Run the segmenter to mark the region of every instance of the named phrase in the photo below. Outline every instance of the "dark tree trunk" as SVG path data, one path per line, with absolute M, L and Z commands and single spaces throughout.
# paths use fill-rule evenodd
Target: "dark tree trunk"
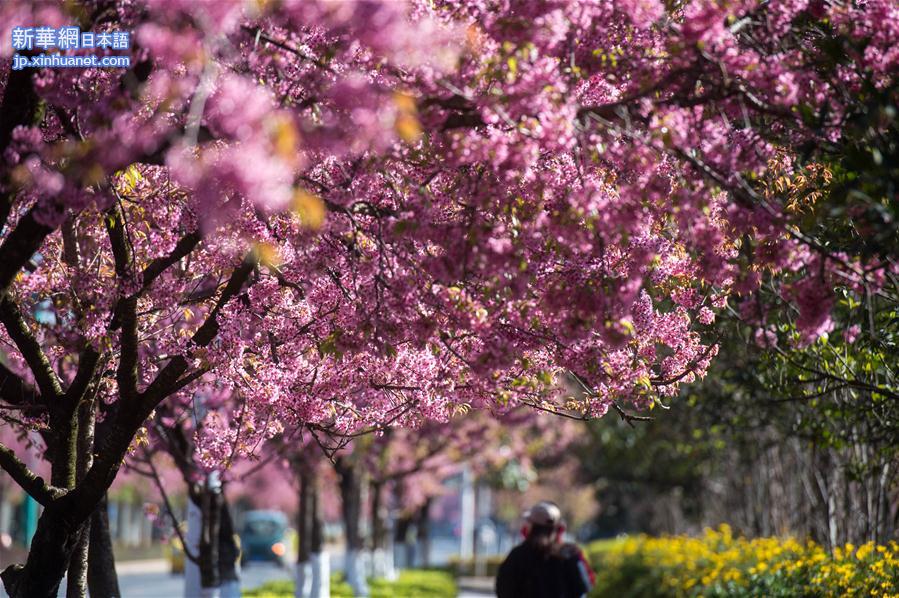
M 192 486 L 189 492 L 189 500 L 200 508 L 200 538 L 196 553 L 196 563 L 199 569 L 201 588 L 218 588 L 227 582 L 236 582 L 240 579 L 237 563 L 241 552 L 235 540 L 234 526 L 223 488 L 208 482 L 202 486 Z
M 296 466 L 299 482 L 298 506 L 297 521 L 297 530 L 299 537 L 299 543 L 297 557 L 297 563 L 302 564 L 308 562 L 312 551 L 311 542 L 312 523 L 311 512 L 311 506 L 310 477 L 304 466 L 300 464 Z
M 413 525 L 413 518 L 410 513 L 403 511 L 396 520 L 393 531 L 393 540 L 395 545 L 399 547 L 398 557 L 397 568 L 410 568 L 414 566 L 415 546 L 414 538 L 411 536 Z M 404 503 L 404 483 L 400 481 L 393 485 L 394 504 L 401 505 Z
M 386 549 L 388 545 L 387 522 L 387 506 L 383 498 L 383 482 L 375 481 L 371 483 L 372 501 L 371 507 L 372 525 L 372 545 L 374 549 Z
M 85 477 L 84 483 L 63 496 L 53 499 L 46 507 L 40 518 L 25 565 L 11 565 L 0 574 L 7 592 L 12 598 L 56 598 L 60 584 L 83 532 L 87 532 L 87 524 L 114 478 L 136 428 L 130 421 L 129 425 L 113 429 L 110 436 L 97 452 L 96 460 L 102 463 L 99 469 L 92 469 Z M 61 460 L 60 464 L 67 468 L 71 466 L 74 472 L 74 454 L 70 459 Z M 57 461 L 52 466 L 57 468 Z
M 88 558 L 91 522 L 90 518 L 82 527 L 69 562 L 66 580 L 66 597 L 79 598 L 86 598 L 88 589 L 87 577 L 88 567 Z
M 414 542 L 410 536 L 412 529 L 413 520 L 409 515 L 404 515 L 398 518 L 394 532 L 394 542 L 401 547 L 401 561 L 397 564 L 401 568 L 410 568 L 414 565 L 415 549 Z
M 199 505 L 201 513 L 201 531 L 197 557 L 200 574 L 201 587 L 206 588 L 220 587 L 224 582 L 239 580 L 237 565 L 240 552 L 236 543 L 233 522 L 223 489 L 219 487 L 211 487 L 207 485 L 190 493 L 190 500 Z
M 108 497 L 105 492 L 91 515 L 87 580 L 89 592 L 92 598 L 100 597 L 118 598 L 122 596 L 115 567 L 115 558 L 110 531 L 108 507 Z M 118 403 L 107 405 L 101 403 L 98 407 L 102 416 L 95 426 L 95 446 L 99 446 L 106 439 L 119 407 Z
M 56 598 L 60 584 L 65 574 L 71 557 L 80 538 L 80 532 L 83 527 L 76 525 L 57 508 L 47 508 L 40 517 L 25 565 L 11 565 L 0 574 L 7 592 L 11 598 Z
M 230 511 L 224 492 L 221 492 L 222 504 L 220 512 L 219 555 L 219 567 L 220 577 L 222 582 L 239 581 L 239 575 L 237 569 L 237 562 L 239 558 L 240 552 L 239 548 L 235 540 L 235 532 Z
M 13 598 L 55 598 L 62 580 L 73 558 L 77 554 L 76 561 L 80 561 L 86 547 L 87 522 L 77 516 L 67 508 L 68 502 L 58 501 L 47 507 L 39 519 L 25 565 L 12 565 L 1 574 L 7 593 Z M 75 406 L 59 402 L 50 412 L 50 433 L 48 451 L 51 463 L 51 483 L 56 487 L 72 490 L 75 486 L 80 469 L 86 471 L 85 462 L 79 463 L 79 444 L 89 455 L 90 446 L 86 439 L 80 439 L 78 432 L 78 411 Z M 78 576 L 72 589 L 76 596 L 82 593 L 78 583 L 83 579 L 80 567 L 76 567 Z M 89 430 L 85 427 L 85 435 L 90 434 L 89 440 L 93 441 L 93 427 Z
M 299 483 L 298 495 L 297 529 L 299 536 L 299 543 L 297 555 L 296 588 L 296 596 L 312 596 L 316 598 L 321 595 L 321 587 L 327 587 L 329 566 L 326 555 L 322 555 L 323 539 L 323 523 L 321 519 L 319 507 L 319 489 L 316 469 L 299 458 L 294 464 L 296 475 Z
M 92 453 L 94 444 L 95 422 L 94 400 L 87 400 L 81 402 L 77 410 L 77 441 L 76 478 L 80 482 L 92 464 Z M 68 570 L 66 594 L 68 598 L 83 597 L 87 596 L 88 585 L 87 580 L 91 519 L 89 518 L 82 527 L 77 544 L 71 557 Z
M 87 580 L 89 591 L 92 598 L 117 598 L 121 597 L 115 566 L 113 547 L 110 535 L 107 499 L 105 495 L 91 517 Z
M 310 515 L 310 544 L 309 548 L 311 553 L 320 554 L 323 549 L 323 529 L 324 525 L 320 508 L 320 491 L 318 479 L 313 471 L 309 476 L 311 512 Z
M 335 466 L 339 479 L 346 546 L 345 570 L 347 581 L 354 591 L 354 595 L 367 595 L 368 591 L 366 579 L 367 573 L 364 566 L 363 557 L 364 542 L 360 527 L 362 511 L 362 474 L 358 460 L 351 458 L 338 458 Z
M 221 586 L 221 580 L 219 564 L 219 538 L 221 527 L 222 494 L 220 489 L 214 489 L 207 486 L 200 492 L 200 505 L 202 516 L 202 523 L 199 550 L 199 565 L 202 588 L 212 588 Z
M 418 514 L 416 522 L 418 545 L 419 552 L 417 565 L 424 567 L 430 567 L 430 522 L 429 518 L 432 499 L 428 498 L 420 508 Z
M 342 502 L 342 513 L 345 530 L 347 550 L 362 550 L 364 546 L 360 525 L 362 510 L 362 482 L 360 473 L 356 464 L 343 458 L 337 460 L 336 468 L 339 475 L 339 484 Z

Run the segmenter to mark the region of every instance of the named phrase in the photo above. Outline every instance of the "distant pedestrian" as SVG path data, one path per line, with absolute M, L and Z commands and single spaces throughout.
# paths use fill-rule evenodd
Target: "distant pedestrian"
M 565 528 L 559 507 L 553 502 L 541 501 L 525 512 L 524 541 L 514 548 L 500 566 L 496 580 L 497 598 L 580 598 L 586 595 L 594 584 L 595 577 L 581 550 L 576 545 L 562 541 Z

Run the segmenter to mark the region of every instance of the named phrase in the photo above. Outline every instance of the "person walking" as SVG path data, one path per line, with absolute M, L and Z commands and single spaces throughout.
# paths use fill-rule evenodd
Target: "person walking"
M 581 598 L 587 594 L 595 582 L 595 576 L 579 547 L 574 544 L 562 542 L 565 529 L 560 508 L 553 502 L 542 500 L 524 513 L 525 525 L 523 529 L 524 540 L 512 550 L 500 566 L 496 578 L 496 598 Z

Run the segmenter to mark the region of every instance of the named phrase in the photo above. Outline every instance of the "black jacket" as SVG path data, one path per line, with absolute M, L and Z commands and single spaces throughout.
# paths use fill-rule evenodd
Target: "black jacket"
M 564 544 L 554 548 L 547 554 L 536 547 L 525 542 L 513 549 L 500 566 L 496 580 L 496 592 L 498 598 L 581 598 L 592 588 L 592 574 L 579 548 L 572 544 Z

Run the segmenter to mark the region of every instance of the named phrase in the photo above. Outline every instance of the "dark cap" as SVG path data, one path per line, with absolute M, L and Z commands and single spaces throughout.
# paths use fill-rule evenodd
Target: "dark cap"
M 534 525 L 545 526 L 556 526 L 560 524 L 562 516 L 560 508 L 555 503 L 548 501 L 541 501 L 523 513 L 523 516 L 526 521 Z

